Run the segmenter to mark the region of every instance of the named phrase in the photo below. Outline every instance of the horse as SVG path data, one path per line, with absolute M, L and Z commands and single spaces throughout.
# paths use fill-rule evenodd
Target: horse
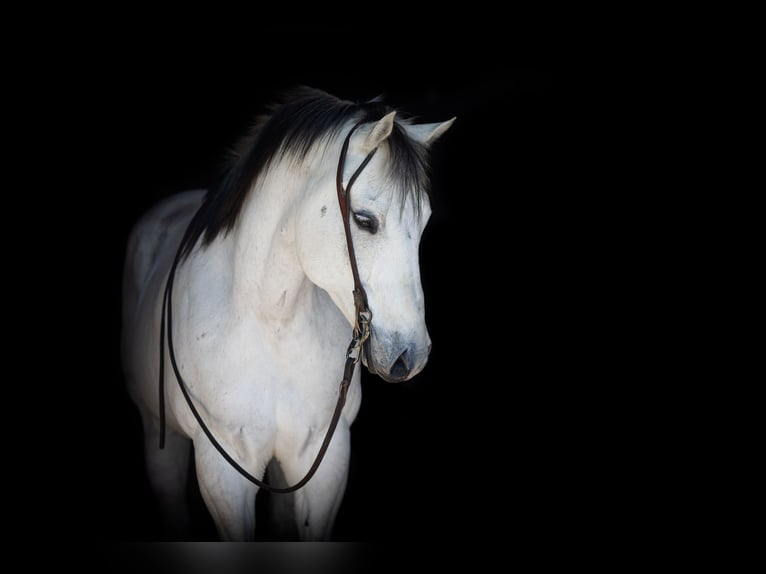
M 261 487 L 275 489 L 273 518 L 276 531 L 301 540 L 329 540 L 348 479 L 351 427 L 361 403 L 360 370 L 353 370 L 357 361 L 389 383 L 411 379 L 425 367 L 431 348 L 419 271 L 419 242 L 431 212 L 428 165 L 431 146 L 454 122 L 417 123 L 378 98 L 354 103 L 306 86 L 288 91 L 261 116 L 237 146 L 220 182 L 208 190 L 190 190 L 170 196 L 144 213 L 129 233 L 123 275 L 121 356 L 128 393 L 141 415 L 147 477 L 158 500 L 164 533 L 182 538 L 191 523 L 186 497 L 189 463 L 194 465 L 201 495 L 221 540 L 253 540 L 255 535 L 255 497 Z

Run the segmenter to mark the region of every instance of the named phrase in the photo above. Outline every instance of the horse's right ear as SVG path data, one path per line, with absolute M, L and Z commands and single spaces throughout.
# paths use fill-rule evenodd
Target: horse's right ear
M 363 145 L 363 152 L 368 153 L 379 146 L 391 133 L 393 129 L 396 111 L 392 111 L 384 116 L 374 124 L 367 136 Z
M 449 120 L 438 123 L 414 124 L 406 125 L 405 129 L 412 138 L 427 146 L 429 146 L 445 132 L 449 129 L 456 119 L 456 116 Z

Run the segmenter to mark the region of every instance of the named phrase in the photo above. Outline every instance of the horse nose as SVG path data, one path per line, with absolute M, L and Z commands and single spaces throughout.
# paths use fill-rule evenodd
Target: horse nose
M 377 366 L 372 371 L 388 382 L 400 382 L 410 379 L 419 373 L 426 364 L 430 350 L 430 339 L 427 346 L 421 346 L 415 341 L 403 343 L 400 337 L 396 337 L 391 345 L 385 346 L 385 339 L 373 339 L 372 352 L 372 363 Z
M 393 364 L 389 371 L 391 377 L 397 380 L 405 380 L 411 371 L 410 356 L 408 349 L 405 349 L 399 356 Z

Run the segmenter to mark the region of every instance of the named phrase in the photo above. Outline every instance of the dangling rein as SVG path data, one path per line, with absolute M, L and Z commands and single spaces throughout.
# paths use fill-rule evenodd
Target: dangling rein
M 378 149 L 372 150 L 352 175 L 345 190 L 341 181 L 350 138 L 360 124 L 358 122 L 346 136 L 341 152 L 336 177 L 337 197 L 343 220 L 348 252 L 353 276 L 354 286 L 355 323 L 350 343 L 346 355 L 343 377 L 340 383 L 338 400 L 326 434 L 314 461 L 304 477 L 292 486 L 280 488 L 269 485 L 250 474 L 230 456 L 214 436 L 201 417 L 191 398 L 178 367 L 174 351 L 172 328 L 172 296 L 174 277 L 184 247 L 188 241 L 190 225 L 178 249 L 169 272 L 163 298 L 160 332 L 159 406 L 160 416 L 160 436 L 159 447 L 163 450 L 165 439 L 164 347 L 166 324 L 167 332 L 168 354 L 176 379 L 193 415 L 210 441 L 223 457 L 233 467 L 244 477 L 259 487 L 274 493 L 291 493 L 301 488 L 313 477 L 325 455 L 337 426 L 347 395 L 356 364 L 359 362 L 364 345 L 369 337 L 372 314 L 368 307 L 366 293 L 360 281 L 350 227 L 350 192 L 352 185 Z

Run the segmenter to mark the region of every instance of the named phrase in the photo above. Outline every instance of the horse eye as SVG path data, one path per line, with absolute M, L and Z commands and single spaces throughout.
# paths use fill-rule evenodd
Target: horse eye
M 355 223 L 362 229 L 366 230 L 372 234 L 376 233 L 378 228 L 378 224 L 377 220 L 373 216 L 363 213 L 354 213 L 353 216 Z

